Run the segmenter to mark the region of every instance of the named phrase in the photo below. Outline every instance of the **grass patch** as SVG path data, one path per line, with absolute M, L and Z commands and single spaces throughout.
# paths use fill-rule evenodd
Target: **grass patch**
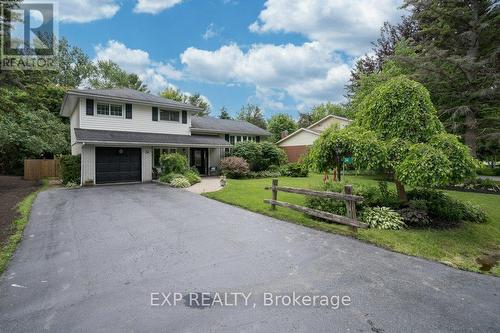
M 44 180 L 43 185 L 40 189 L 27 195 L 22 201 L 17 204 L 17 209 L 21 216 L 17 219 L 12 222 L 13 234 L 9 236 L 5 244 L 1 247 L 0 252 L 0 274 L 2 274 L 6 268 L 8 263 L 12 256 L 16 248 L 18 243 L 21 241 L 24 229 L 28 221 L 32 205 L 36 197 L 39 192 L 45 190 L 48 186 L 48 182 Z
M 486 224 L 465 223 L 459 228 L 444 230 L 420 229 L 398 230 L 358 229 L 358 234 L 353 234 L 347 226 L 331 224 L 313 219 L 303 214 L 285 208 L 279 207 L 274 211 L 270 209 L 270 205 L 263 203 L 263 199 L 271 198 L 271 192 L 263 188 L 271 185 L 271 179 L 236 180 L 230 179 L 227 186 L 220 191 L 203 194 L 207 197 L 279 219 L 292 222 L 323 231 L 347 235 L 398 252 L 438 261 L 457 268 L 471 271 L 480 272 L 480 266 L 476 261 L 477 257 L 485 254 L 500 253 L 500 196 L 496 195 L 450 191 L 445 191 L 456 199 L 473 202 L 483 207 L 489 216 L 489 220 Z M 279 184 L 285 186 L 308 188 L 314 187 L 320 184 L 323 176 L 313 173 L 310 177 L 302 178 L 279 177 Z M 303 205 L 306 196 L 288 193 L 278 192 L 278 200 Z M 377 181 L 371 176 L 345 176 L 346 181 L 353 184 L 376 185 Z M 500 268 L 497 264 L 489 273 L 500 277 Z

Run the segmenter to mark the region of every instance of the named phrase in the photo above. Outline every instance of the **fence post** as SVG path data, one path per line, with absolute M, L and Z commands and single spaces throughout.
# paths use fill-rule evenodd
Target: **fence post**
M 272 200 L 277 200 L 277 194 L 278 180 L 277 178 L 273 178 L 272 181 Z M 276 209 L 276 205 L 274 204 L 271 205 L 272 209 L 273 210 L 275 210 Z
M 355 201 L 349 200 L 345 200 L 347 213 L 347 217 L 348 217 L 352 219 L 356 219 L 356 205 Z M 352 185 L 345 185 L 344 189 L 344 193 L 347 194 L 352 195 Z M 357 232 L 357 227 L 353 226 L 349 227 L 353 232 Z

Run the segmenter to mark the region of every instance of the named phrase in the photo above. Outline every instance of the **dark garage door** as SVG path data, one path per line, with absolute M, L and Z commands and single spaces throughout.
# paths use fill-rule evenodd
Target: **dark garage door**
M 104 147 L 96 147 L 96 183 L 99 184 L 105 183 L 128 182 L 141 181 L 141 148 L 126 148 Z

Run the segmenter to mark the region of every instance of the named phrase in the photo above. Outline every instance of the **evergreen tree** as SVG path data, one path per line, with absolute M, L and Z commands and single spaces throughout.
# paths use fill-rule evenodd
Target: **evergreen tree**
M 219 119 L 226 119 L 231 120 L 232 118 L 228 112 L 227 108 L 224 105 L 220 110 Z
M 420 0 L 406 0 L 404 7 L 412 11 L 412 19 L 418 22 L 418 41 L 415 46 L 417 56 L 406 59 L 417 68 L 413 77 L 424 84 L 431 91 L 431 96 L 447 128 L 462 135 L 473 156 L 477 154 L 478 141 L 492 139 L 499 136 L 500 109 L 498 87 L 499 82 L 498 59 L 498 45 L 500 45 L 500 35 L 498 31 L 500 20 L 500 6 L 491 0 L 438 1 Z

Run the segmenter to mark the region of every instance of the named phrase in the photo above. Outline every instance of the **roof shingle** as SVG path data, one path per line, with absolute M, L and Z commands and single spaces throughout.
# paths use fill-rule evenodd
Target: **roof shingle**
M 158 96 L 128 88 L 114 88 L 112 89 L 76 89 L 68 91 L 68 94 L 83 95 L 87 95 L 99 97 L 112 98 L 123 100 L 127 100 L 143 102 L 160 106 L 171 107 L 179 108 L 187 110 L 196 111 L 196 112 L 201 111 L 201 108 L 188 104 L 168 99 Z
M 151 145 L 154 144 L 180 145 L 187 146 L 191 145 L 194 146 L 221 147 L 230 147 L 231 145 L 221 137 L 205 135 L 187 135 L 167 134 L 119 131 L 96 130 L 75 128 L 74 130 L 77 142 L 83 142 L 94 143 L 98 142 L 119 143 L 134 143 Z
M 270 136 L 271 133 L 257 126 L 245 121 L 235 120 L 220 119 L 211 117 L 201 117 L 193 116 L 191 119 L 191 126 L 192 130 L 196 132 L 198 130 L 203 131 L 223 133 L 237 133 L 257 135 L 264 136 Z

